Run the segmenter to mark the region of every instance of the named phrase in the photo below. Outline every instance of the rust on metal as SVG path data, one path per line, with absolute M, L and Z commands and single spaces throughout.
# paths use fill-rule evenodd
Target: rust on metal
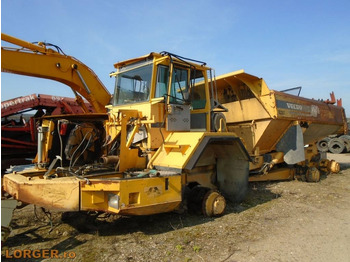
M 79 180 L 73 177 L 60 178 L 59 182 L 55 179 L 44 179 L 37 177 L 25 177 L 24 175 L 14 174 L 9 174 L 4 177 L 3 182 L 4 190 L 14 197 L 16 199 L 29 204 L 34 204 L 49 209 L 60 211 L 79 211 Z

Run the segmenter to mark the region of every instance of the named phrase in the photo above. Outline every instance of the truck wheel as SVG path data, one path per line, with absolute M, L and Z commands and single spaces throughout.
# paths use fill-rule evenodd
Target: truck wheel
M 193 188 L 192 188 L 188 196 L 188 200 L 187 201 L 189 210 L 194 212 L 198 214 L 202 214 L 209 217 L 222 215 L 224 212 L 226 207 L 226 203 L 225 199 L 218 191 L 205 187 L 199 185 Z
M 340 164 L 334 160 L 330 160 L 332 161 L 329 161 L 328 168 L 329 172 L 332 173 L 339 173 L 340 171 Z
M 306 173 L 306 178 L 307 182 L 319 182 L 320 180 L 320 174 L 319 170 L 315 167 L 312 167 L 308 168 L 308 169 Z
M 205 187 L 198 185 L 191 189 L 187 197 L 187 204 L 188 210 L 194 212 L 194 213 L 199 214 L 201 213 L 202 202 L 206 193 L 210 191 L 210 188 Z
M 203 214 L 209 217 L 215 216 L 219 216 L 223 214 L 225 210 L 226 206 L 226 202 L 224 197 L 218 192 L 214 190 L 209 190 L 206 194 L 203 199 L 202 204 L 202 210 Z

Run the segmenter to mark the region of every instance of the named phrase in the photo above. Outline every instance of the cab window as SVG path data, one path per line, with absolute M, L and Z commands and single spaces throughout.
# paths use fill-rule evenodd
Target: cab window
M 170 103 L 180 104 L 184 104 L 188 102 L 188 93 L 189 89 L 188 80 L 188 70 L 174 67 L 173 72 L 171 85 L 170 96 Z
M 134 69 L 122 71 L 116 75 L 115 90 L 113 102 L 114 105 L 119 105 L 133 103 L 143 102 L 149 100 L 150 86 L 151 82 L 152 70 L 152 64 L 149 63 L 145 65 Z
M 205 85 L 203 73 L 203 72 L 198 70 L 192 72 L 191 77 L 192 86 L 191 93 L 191 97 L 192 105 L 193 109 L 204 109 L 206 105 L 206 100 Z
M 166 66 L 160 65 L 159 67 L 158 65 L 157 76 L 157 80 L 156 84 L 155 97 L 161 97 L 167 95 L 167 91 L 169 79 L 169 68 Z

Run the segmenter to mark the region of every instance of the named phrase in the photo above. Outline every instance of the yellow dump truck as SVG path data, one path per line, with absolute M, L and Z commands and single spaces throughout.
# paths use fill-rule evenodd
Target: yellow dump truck
M 165 52 L 151 54 L 115 64 L 116 71 L 110 75 L 116 78 L 114 94 L 110 105 L 106 105 L 109 114 L 93 114 L 54 116 L 44 117 L 39 128 L 38 153 L 34 167 L 5 175 L 3 181 L 4 190 L 16 199 L 26 203 L 31 203 L 51 210 L 66 211 L 87 211 L 91 210 L 109 212 L 124 215 L 145 215 L 170 211 L 182 208 L 184 202 L 195 208 L 202 210 L 204 214 L 210 216 L 223 214 L 225 207 L 225 198 L 235 201 L 241 201 L 247 189 L 250 157 L 240 138 L 228 131 L 212 131 L 211 118 L 222 110 L 210 97 L 214 88 L 210 76 L 211 69 L 203 63 Z
M 270 90 L 262 79 L 240 71 L 215 78 L 210 67 L 203 62 L 190 59 L 166 52 L 148 54 L 144 56 L 116 63 L 110 77 L 115 77 L 115 91 L 109 104 L 105 103 L 106 113 L 71 115 L 43 117 L 38 133 L 38 153 L 32 167 L 6 174 L 3 179 L 3 189 L 16 200 L 58 211 L 96 211 L 127 215 L 145 215 L 172 211 L 186 207 L 201 210 L 205 216 L 223 215 L 227 199 L 238 202 L 243 200 L 250 179 L 263 176 L 275 173 L 273 167 L 280 163 L 295 164 L 312 171 L 307 177 L 317 181 L 317 171 L 322 165 L 326 168 L 328 163 L 322 164 L 317 154 L 304 155 L 305 144 L 311 143 L 315 137 L 340 132 L 344 127 L 341 123 L 345 115 L 341 108 Z M 47 55 L 50 59 L 47 66 L 49 74 L 62 68 L 53 57 Z M 79 93 L 88 98 L 96 91 L 94 86 L 84 85 Z M 290 177 L 292 168 L 278 171 L 278 179 Z M 77 66 L 65 64 L 65 68 L 75 76 Z M 322 115 L 328 115 L 321 121 L 315 121 Z M 92 99 L 99 108 L 103 103 Z
M 328 134 L 343 134 L 347 132 L 346 117 L 343 107 L 326 102 L 309 99 L 279 91 L 270 90 L 263 79 L 246 73 L 242 70 L 216 77 L 217 93 L 217 99 L 227 110 L 218 117 L 226 123 L 228 131 L 236 133 L 244 142 L 245 146 L 253 160 L 250 165 L 250 181 L 257 181 L 291 179 L 297 176 L 309 181 L 318 181 L 320 177 L 320 169 L 329 172 L 339 172 L 339 164 L 333 161 L 328 161 L 317 152 L 316 142 Z M 273 168 L 278 164 L 283 164 L 284 167 Z

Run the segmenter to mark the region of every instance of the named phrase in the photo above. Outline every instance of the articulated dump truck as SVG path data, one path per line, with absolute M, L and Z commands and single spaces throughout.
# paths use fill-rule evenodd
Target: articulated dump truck
M 320 178 L 320 171 L 338 173 L 340 165 L 334 161 L 328 161 L 325 155 L 321 155 L 317 149 L 316 142 L 328 134 L 343 134 L 347 132 L 346 118 L 344 109 L 339 105 L 333 105 L 334 101 L 318 101 L 301 97 L 297 95 L 292 95 L 285 92 L 270 90 L 263 79 L 246 73 L 241 70 L 216 77 L 217 93 L 217 100 L 226 108 L 226 112 L 218 114 L 214 124 L 219 125 L 220 120 L 226 124 L 226 131 L 233 132 L 242 139 L 248 152 L 251 157 L 249 181 L 256 181 L 279 180 L 298 178 L 311 182 L 317 182 Z
M 38 136 L 38 153 L 33 167 L 5 175 L 3 179 L 4 190 L 15 199 L 51 210 L 62 211 L 97 211 L 114 213 L 122 215 L 146 215 L 182 209 L 185 202 L 189 208 L 200 210 L 207 216 L 222 215 L 226 205 L 225 198 L 239 203 L 244 197 L 248 184 L 250 156 L 240 138 L 232 132 L 212 129 L 212 119 L 224 110 L 211 96 L 214 92 L 211 69 L 202 62 L 184 58 L 173 54 L 164 52 L 151 54 L 115 64 L 116 71 L 110 75 L 115 78 L 115 90 L 110 104 L 106 106 L 108 113 L 55 116 L 43 117 Z
M 107 113 L 55 116 L 43 117 L 38 136 L 38 153 L 33 166 L 4 176 L 3 189 L 16 200 L 56 211 L 96 211 L 127 215 L 146 215 L 179 210 L 186 208 L 198 210 L 209 217 L 224 214 L 227 199 L 234 202 L 243 201 L 249 181 L 275 172 L 273 168 L 282 163 L 300 165 L 300 170 L 327 168 L 328 163 L 322 163 L 318 153 L 305 154 L 305 145 L 328 134 L 342 132 L 345 114 L 342 108 L 269 90 L 262 79 L 240 72 L 214 78 L 212 71 L 205 63 L 169 53 L 150 53 L 145 56 L 117 63 L 111 77 L 115 77 L 115 89 L 110 104 L 106 105 Z M 294 168 L 285 168 L 289 171 L 278 171 L 278 179 L 292 178 Z M 317 179 L 316 171 L 306 177 Z

